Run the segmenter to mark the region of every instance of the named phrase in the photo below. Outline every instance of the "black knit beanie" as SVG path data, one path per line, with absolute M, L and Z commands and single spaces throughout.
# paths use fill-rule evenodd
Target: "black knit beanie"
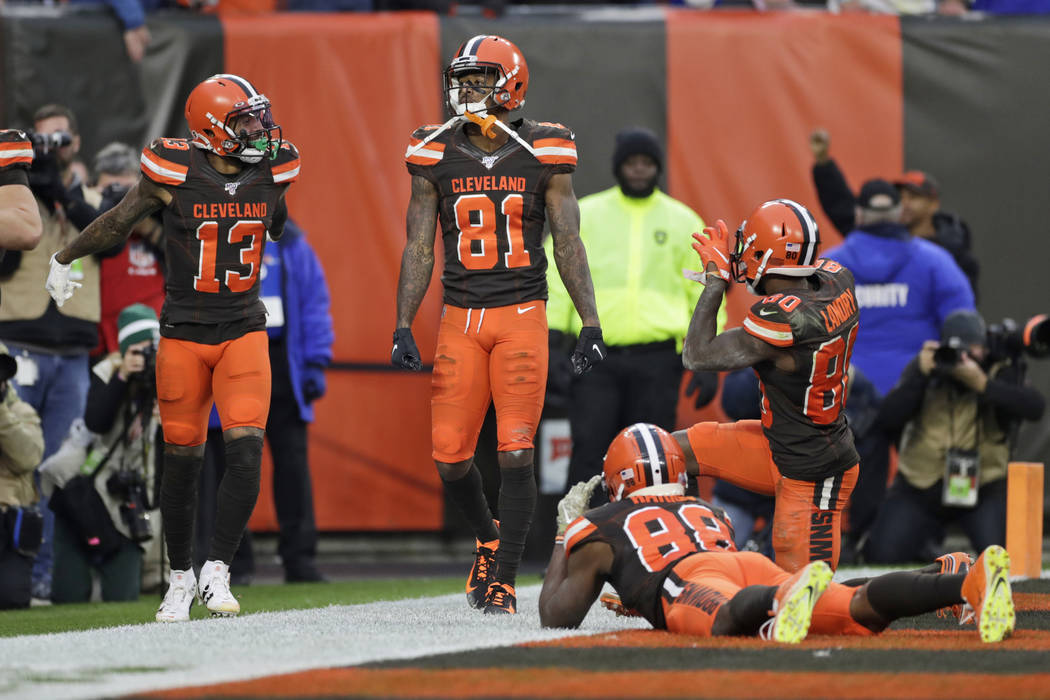
M 613 173 L 618 179 L 620 167 L 627 158 L 636 154 L 644 154 L 653 158 L 661 172 L 663 168 L 663 150 L 657 137 L 652 131 L 641 127 L 630 127 L 619 132 L 616 136 L 615 147 L 613 155 Z

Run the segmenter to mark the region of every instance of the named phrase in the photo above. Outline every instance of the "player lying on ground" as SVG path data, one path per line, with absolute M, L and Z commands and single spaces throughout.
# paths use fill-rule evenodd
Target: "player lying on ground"
M 798 643 L 811 631 L 818 634 L 873 635 L 883 631 L 893 620 L 966 603 L 971 606 L 983 642 L 999 642 L 1013 630 L 1015 618 L 1009 579 L 1009 556 L 1003 547 L 989 546 L 972 566 L 955 556 L 939 567 L 952 573 L 894 572 L 850 585 L 834 583 L 828 563 L 815 560 L 792 575 L 759 553 L 734 551 L 732 526 L 722 510 L 698 498 L 684 496 L 685 458 L 675 439 L 658 426 L 637 423 L 621 432 L 609 447 L 602 474 L 574 486 L 558 506 L 559 532 L 538 603 L 544 627 L 577 627 L 609 581 L 627 608 L 636 611 L 658 629 L 703 636 L 760 636 L 780 642 Z M 604 484 L 612 503 L 582 513 L 599 480 Z

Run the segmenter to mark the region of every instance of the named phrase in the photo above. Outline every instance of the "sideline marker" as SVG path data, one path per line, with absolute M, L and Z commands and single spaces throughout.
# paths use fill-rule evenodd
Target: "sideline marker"
M 1006 546 L 1010 556 L 1012 576 L 1040 578 L 1042 566 L 1042 537 L 1044 486 L 1044 467 L 1043 463 L 1011 462 L 1008 467 L 1007 519 Z

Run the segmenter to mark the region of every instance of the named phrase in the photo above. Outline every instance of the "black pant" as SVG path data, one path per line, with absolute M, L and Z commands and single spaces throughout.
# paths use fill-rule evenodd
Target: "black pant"
M 315 522 L 311 480 L 307 455 L 307 423 L 300 417 L 291 382 L 286 350 L 283 341 L 270 341 L 270 358 L 272 382 L 270 406 L 266 432 L 273 463 L 273 494 L 279 529 L 278 552 L 287 573 L 314 566 L 318 536 Z M 224 449 L 220 431 L 209 431 L 199 500 L 197 544 L 198 560 L 206 556 L 215 514 L 215 495 L 224 471 Z M 250 536 L 247 532 L 231 566 L 231 575 L 254 573 L 254 561 Z
M 9 542 L 0 542 L 0 609 L 17 608 L 26 608 L 30 606 L 31 590 L 31 575 L 33 563 L 33 559 L 22 555 L 12 549 Z M 4 533 L 0 527 L 0 537 L 10 537 Z
M 957 522 L 971 542 L 974 551 L 979 552 L 991 544 L 1005 545 L 1007 482 L 1005 478 L 987 483 L 979 488 L 977 504 L 973 508 L 944 506 L 941 502 L 942 480 L 928 488 L 920 490 L 912 486 L 899 473 L 879 509 L 863 552 L 867 562 L 874 564 L 924 561 L 944 553 L 941 549 L 945 525 Z
M 683 370 L 680 356 L 676 352 L 674 340 L 661 343 L 631 346 L 610 346 L 608 357 L 586 374 L 573 379 L 569 401 L 569 416 L 573 444 L 567 487 L 601 472 L 604 455 L 611 441 L 621 429 L 638 422 L 652 423 L 670 431 L 675 427 L 677 405 Z

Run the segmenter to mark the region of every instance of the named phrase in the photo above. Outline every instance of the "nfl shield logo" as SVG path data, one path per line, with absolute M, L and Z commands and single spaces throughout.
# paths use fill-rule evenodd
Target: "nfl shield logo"
M 491 170 L 498 158 L 494 156 L 486 156 L 482 158 L 482 163 L 485 168 Z
M 238 182 L 229 182 L 224 184 L 225 190 L 231 197 L 235 195 L 240 183 Z

